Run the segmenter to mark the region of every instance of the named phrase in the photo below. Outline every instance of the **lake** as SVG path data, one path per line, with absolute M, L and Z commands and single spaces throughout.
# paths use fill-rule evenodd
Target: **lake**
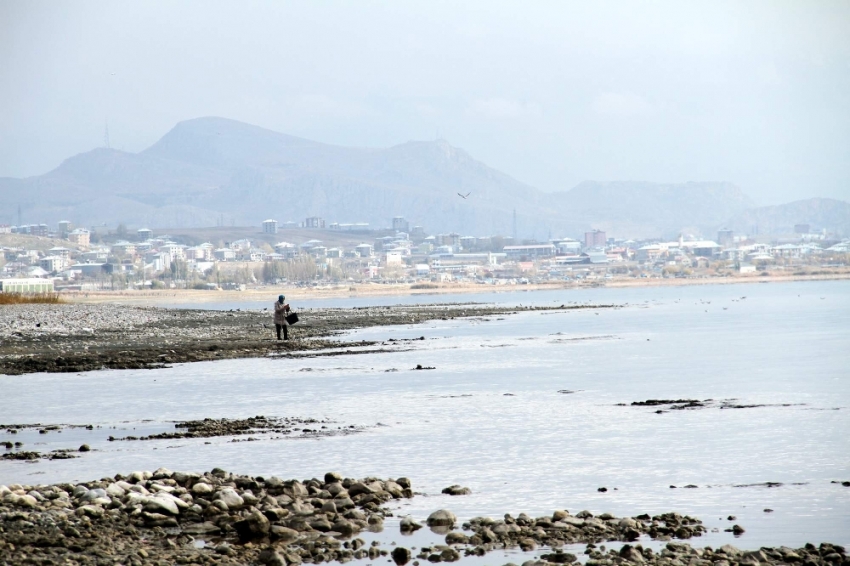
M 692 542 L 716 546 L 729 542 L 741 548 L 827 542 L 850 544 L 850 488 L 832 482 L 850 480 L 850 281 L 576 290 L 330 300 L 296 305 L 307 319 L 310 307 L 459 301 L 525 305 L 616 304 L 621 308 L 525 313 L 506 316 L 450 320 L 350 332 L 344 339 L 384 340 L 425 337 L 421 340 L 386 343 L 399 351 L 304 359 L 247 359 L 178 365 L 164 369 L 0 376 L 0 423 L 94 424 L 95 430 L 73 428 L 41 435 L 30 429 L 14 435 L 0 430 L 0 441 L 17 440 L 40 452 L 89 444 L 94 450 L 70 461 L 0 462 L 0 484 L 86 480 L 142 469 L 208 470 L 214 467 L 255 475 L 308 478 L 336 469 L 348 476 L 410 477 L 417 495 L 399 510 L 421 520 L 438 507 L 451 509 L 461 519 L 525 512 L 536 517 L 560 508 L 627 515 L 673 511 L 701 518 L 711 533 Z M 315 417 L 364 428 L 352 435 L 230 442 L 231 438 L 109 442 L 107 437 L 172 430 L 172 421 L 209 417 L 243 418 L 254 415 Z M 652 399 L 701 401 L 691 408 L 630 405 Z M 452 498 L 439 492 L 453 483 L 469 487 L 473 495 Z M 731 514 L 747 531 L 739 539 L 726 532 Z M 218 308 L 258 308 L 251 304 L 230 304 Z

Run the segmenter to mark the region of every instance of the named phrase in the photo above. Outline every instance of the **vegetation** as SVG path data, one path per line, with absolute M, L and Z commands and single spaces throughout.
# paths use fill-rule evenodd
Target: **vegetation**
M 33 294 L 13 293 L 0 292 L 0 305 L 27 304 L 56 304 L 64 302 L 57 293 L 37 293 Z

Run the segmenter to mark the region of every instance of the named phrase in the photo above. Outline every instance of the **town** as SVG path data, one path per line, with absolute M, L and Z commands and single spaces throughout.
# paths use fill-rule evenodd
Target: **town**
M 123 225 L 86 229 L 63 220 L 54 227 L 43 224 L 0 227 L 0 267 L 0 292 L 35 292 L 152 289 L 244 290 L 249 287 L 284 283 L 300 286 L 363 283 L 406 283 L 423 290 L 452 282 L 491 285 L 517 285 L 556 282 L 577 282 L 601 284 L 613 279 L 688 278 L 728 277 L 738 275 L 815 275 L 842 272 L 850 258 L 850 240 L 806 224 L 795 225 L 792 235 L 740 235 L 722 228 L 712 240 L 685 234 L 671 241 L 611 238 L 602 230 L 587 231 L 580 239 L 564 237 L 541 242 L 506 236 L 470 236 L 457 233 L 433 234 L 401 217 L 392 218 L 390 227 L 377 229 L 365 223 L 327 223 L 317 216 L 298 222 L 261 221 L 256 227 L 220 227 L 205 229 L 181 229 L 179 234 L 160 234 L 146 228 L 131 230 Z

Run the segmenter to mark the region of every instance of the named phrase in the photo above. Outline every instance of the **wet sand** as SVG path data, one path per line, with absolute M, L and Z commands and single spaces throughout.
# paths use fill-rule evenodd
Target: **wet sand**
M 290 329 L 290 340 L 276 340 L 272 314 L 266 311 L 224 311 L 173 309 L 103 304 L 62 304 L 58 305 L 11 305 L 0 308 L 0 374 L 15 375 L 40 372 L 78 372 L 102 369 L 134 369 L 159 368 L 175 363 L 272 356 L 306 357 L 382 351 L 397 351 L 404 347 L 405 341 L 383 342 L 347 341 L 333 338 L 346 331 L 364 327 L 413 324 L 430 320 L 463 317 L 500 317 L 523 311 L 547 311 L 610 308 L 614 305 L 539 307 L 501 307 L 468 304 L 318 309 L 300 312 L 301 320 Z

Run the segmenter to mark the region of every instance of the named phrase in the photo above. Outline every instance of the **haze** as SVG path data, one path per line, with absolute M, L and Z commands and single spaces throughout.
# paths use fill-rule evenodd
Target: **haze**
M 444 138 L 484 162 L 542 190 L 565 190 L 584 180 L 635 180 L 656 182 L 731 181 L 762 205 L 818 196 L 850 200 L 850 2 L 608 2 L 604 3 L 434 2 L 30 2 L 2 0 L 0 8 L 0 176 L 22 177 L 43 174 L 70 156 L 103 145 L 107 122 L 111 147 L 136 152 L 150 146 L 179 121 L 212 114 L 323 142 L 354 146 L 386 147 L 414 139 Z

